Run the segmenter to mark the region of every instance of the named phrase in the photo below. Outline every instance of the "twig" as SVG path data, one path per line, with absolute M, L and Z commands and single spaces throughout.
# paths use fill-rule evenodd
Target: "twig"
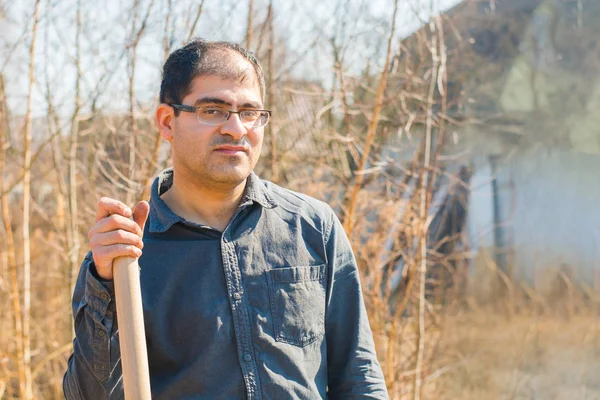
M 196 15 L 189 32 L 187 36 L 186 42 L 189 42 L 192 38 L 198 22 L 203 11 L 203 7 L 206 0 L 202 0 L 202 1 L 198 7 Z

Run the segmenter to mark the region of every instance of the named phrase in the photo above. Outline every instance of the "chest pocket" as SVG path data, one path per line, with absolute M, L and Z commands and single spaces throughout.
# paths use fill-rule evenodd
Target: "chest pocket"
M 325 292 L 326 278 L 326 270 L 325 265 L 314 266 L 281 268 L 266 271 L 267 280 L 268 284 L 274 334 L 276 341 L 303 347 L 323 337 L 325 329 L 325 310 L 326 296 Z

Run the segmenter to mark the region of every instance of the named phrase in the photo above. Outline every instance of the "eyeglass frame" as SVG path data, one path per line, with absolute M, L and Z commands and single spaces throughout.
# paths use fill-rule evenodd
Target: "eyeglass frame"
M 263 127 L 267 125 L 272 115 L 272 111 L 264 109 L 244 109 L 239 111 L 229 110 L 220 107 L 194 106 L 179 104 L 171 103 L 167 105 L 169 105 L 175 109 L 182 111 L 196 114 L 198 109 L 202 107 L 213 108 L 218 108 L 228 113 L 227 114 L 226 120 L 218 124 L 214 124 L 208 123 L 202 121 L 197 117 L 199 123 L 211 126 L 218 126 L 223 124 L 228 121 L 232 114 L 240 114 L 241 112 L 248 111 L 267 112 L 268 116 L 267 123 L 259 127 L 247 126 L 240 118 L 240 122 L 246 127 L 251 129 L 255 129 Z

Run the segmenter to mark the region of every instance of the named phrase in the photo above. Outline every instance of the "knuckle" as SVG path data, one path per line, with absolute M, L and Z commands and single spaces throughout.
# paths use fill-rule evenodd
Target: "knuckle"
M 108 227 L 117 227 L 119 223 L 118 216 L 115 214 L 111 214 L 111 215 L 107 217 L 108 222 L 106 223 L 110 226 Z
M 114 231 L 114 234 L 117 240 L 122 241 L 124 241 L 126 238 L 126 232 L 121 229 Z

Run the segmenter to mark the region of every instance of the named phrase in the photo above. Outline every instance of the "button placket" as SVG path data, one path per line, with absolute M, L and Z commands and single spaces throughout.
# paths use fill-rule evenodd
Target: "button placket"
M 247 394 L 249 399 L 260 399 L 261 397 L 258 387 L 260 386 L 256 378 L 257 371 L 252 355 L 253 348 L 250 322 L 245 304 L 245 300 L 242 295 L 241 278 L 241 272 L 237 263 L 234 244 L 229 241 L 224 232 L 222 239 L 222 256 L 229 294 L 230 298 L 235 300 L 230 302 L 233 315 L 234 329 L 237 341 L 238 353 L 240 356 L 241 367 L 246 387 Z

